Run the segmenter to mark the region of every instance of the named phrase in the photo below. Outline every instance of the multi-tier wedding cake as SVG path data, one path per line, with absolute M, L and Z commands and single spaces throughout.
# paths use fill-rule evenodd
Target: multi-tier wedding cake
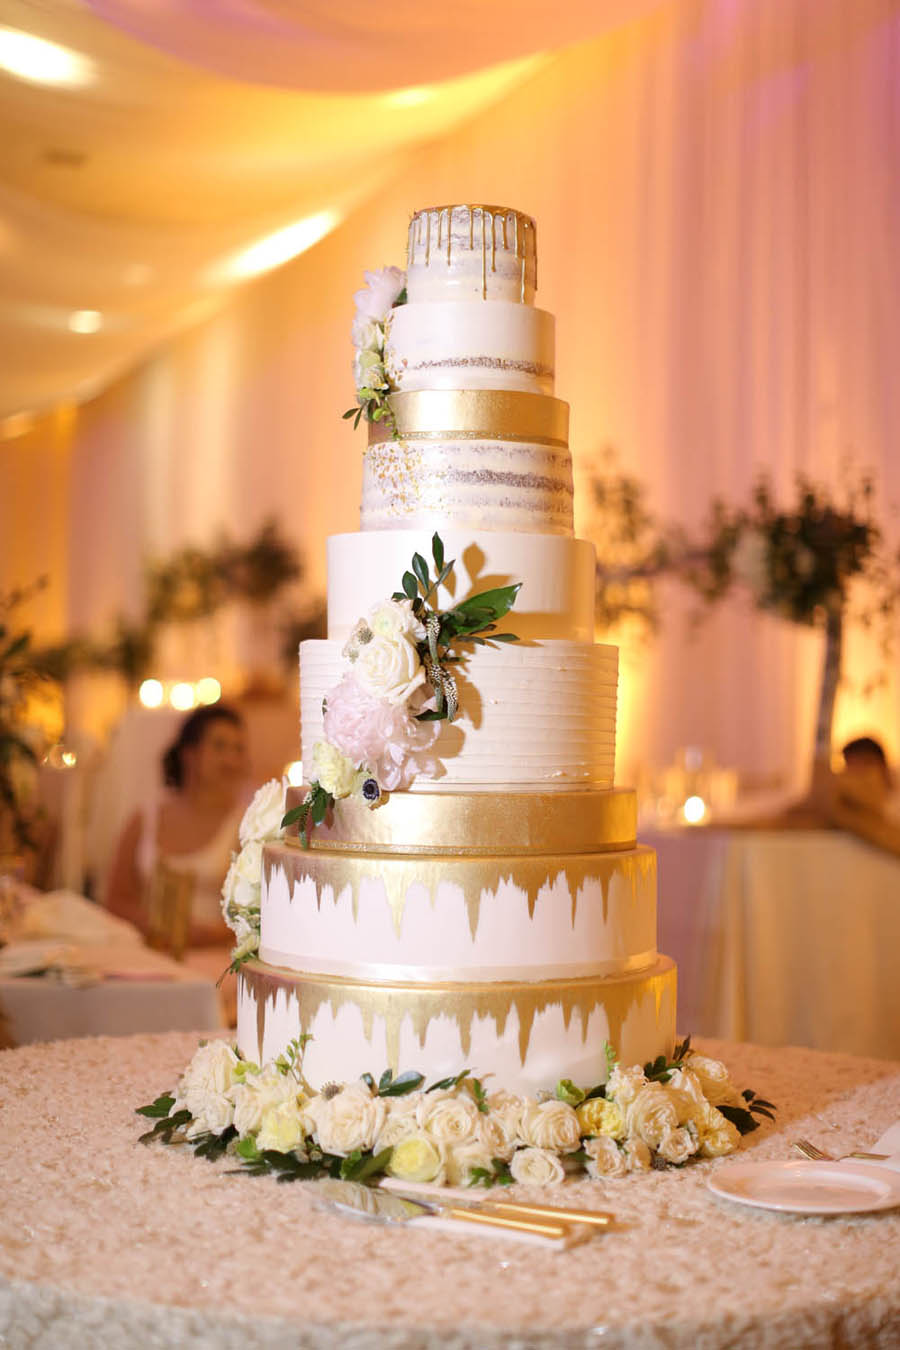
M 637 842 L 635 793 L 613 787 L 618 651 L 593 642 L 594 550 L 574 536 L 567 404 L 554 397 L 554 317 L 535 307 L 535 222 L 512 209 L 460 205 L 419 211 L 410 223 L 407 272 L 371 273 L 354 321 L 359 402 L 369 420 L 360 532 L 332 537 L 328 545 L 328 639 L 302 643 L 300 654 L 302 754 L 312 789 L 293 793 L 300 833 L 264 846 L 258 954 L 239 970 L 238 1045 L 257 1064 L 275 1058 L 298 1036 L 308 1036 L 303 1071 L 312 1085 L 413 1068 L 437 1079 L 469 1067 L 499 1087 L 533 1095 L 564 1078 L 591 1083 L 604 1080 L 606 1042 L 625 1065 L 671 1054 L 675 1037 L 675 967 L 656 947 L 656 858 Z

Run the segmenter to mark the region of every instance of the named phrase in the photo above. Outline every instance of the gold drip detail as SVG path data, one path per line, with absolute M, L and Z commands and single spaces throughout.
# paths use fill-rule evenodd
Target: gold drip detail
M 371 1042 L 375 1019 L 384 1023 L 389 1064 L 394 1071 L 412 1066 L 399 1064 L 401 1028 L 408 1017 L 419 1045 L 424 1049 L 429 1023 L 442 1017 L 456 1023 L 463 1060 L 471 1054 L 473 1022 L 477 1019 L 493 1019 L 498 1039 L 503 1035 L 511 1012 L 517 1013 L 519 1061 L 524 1067 L 536 1018 L 547 1009 L 559 1005 L 567 1029 L 575 1012 L 580 1019 L 582 1043 L 586 1042 L 590 1015 L 599 1008 L 606 1014 L 609 1041 L 616 1047 L 621 1043 L 622 1030 L 631 1012 L 652 998 L 657 1026 L 666 1007 L 674 1008 L 676 977 L 674 962 L 661 955 L 650 972 L 613 978 L 472 984 L 417 985 L 356 980 L 298 973 L 251 960 L 242 967 L 239 978 L 255 999 L 259 1056 L 261 1057 L 267 1005 L 279 995 L 297 1001 L 300 1033 L 310 1033 L 320 1008 L 329 1006 L 334 1019 L 344 1005 L 358 1008 L 366 1039 Z
M 473 253 L 476 246 L 476 217 L 480 228 L 481 266 L 481 292 L 484 299 L 488 296 L 488 273 L 495 274 L 497 269 L 498 227 L 502 240 L 502 248 L 505 253 L 512 251 L 519 266 L 520 281 L 519 290 L 521 303 L 526 303 L 528 267 L 532 267 L 535 288 L 537 283 L 536 230 L 533 218 L 512 209 L 483 204 L 466 203 L 425 208 L 412 216 L 408 233 L 407 264 L 410 268 L 420 263 L 428 268 L 432 260 L 432 232 L 435 231 L 435 254 L 446 258 L 446 266 L 452 265 L 454 212 L 461 229 L 465 229 L 464 220 L 468 219 L 468 249 Z M 512 249 L 510 249 L 509 228 L 510 220 L 512 224 Z M 490 236 L 490 264 L 488 264 L 488 236 Z M 420 253 L 424 231 L 424 256 Z M 446 212 L 446 245 L 444 238 Z
M 539 893 L 554 886 L 561 876 L 569 890 L 573 928 L 579 904 L 596 903 L 589 891 L 599 884 L 604 922 L 608 919 L 609 892 L 614 878 L 621 876 L 634 901 L 656 874 L 655 850 L 642 846 L 628 851 L 590 854 L 501 856 L 419 855 L 356 853 L 349 850 L 304 850 L 290 840 L 285 844 L 271 844 L 264 847 L 263 868 L 267 888 L 277 868 L 285 873 L 291 905 L 294 901 L 294 886 L 308 882 L 314 888 L 317 911 L 321 908 L 323 893 L 329 891 L 334 906 L 349 887 L 354 923 L 358 922 L 360 893 L 365 883 L 378 885 L 391 912 L 395 934 L 400 938 L 408 896 L 412 887 L 424 886 L 433 908 L 440 885 L 449 884 L 462 891 L 473 943 L 477 936 L 482 904 L 497 894 L 503 882 L 510 883 L 525 895 L 529 922 L 533 919 Z

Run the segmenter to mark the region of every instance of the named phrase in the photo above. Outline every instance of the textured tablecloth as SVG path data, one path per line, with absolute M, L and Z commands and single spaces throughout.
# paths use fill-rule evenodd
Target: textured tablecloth
M 195 1350 L 411 1347 L 690 1347 L 695 1350 L 717 1347 L 897 1347 L 900 1343 L 900 1211 L 833 1218 L 801 1218 L 745 1208 L 711 1196 L 705 1182 L 729 1158 L 613 1181 L 566 1183 L 566 1200 L 615 1210 L 618 1228 L 566 1253 L 482 1238 L 370 1226 L 314 1210 L 305 1186 L 227 1174 L 232 1163 L 210 1164 L 183 1150 L 136 1144 L 144 1124 L 131 1110 L 173 1083 L 197 1044 L 190 1034 L 29 1046 L 0 1054 L 0 1177 L 0 1343 L 12 1350 L 184 1346 Z M 836 1152 L 868 1144 L 900 1114 L 900 1065 L 790 1049 L 776 1051 L 711 1042 L 705 1047 L 727 1059 L 736 1078 L 780 1104 L 779 1121 L 749 1136 L 740 1157 L 759 1159 L 792 1157 L 787 1141 L 803 1135 Z
M 700 1034 L 767 1045 L 791 1044 L 900 1059 L 900 859 L 840 831 L 770 831 L 709 829 L 642 832 L 641 841 L 657 849 L 659 866 L 659 947 L 679 964 L 679 1024 Z

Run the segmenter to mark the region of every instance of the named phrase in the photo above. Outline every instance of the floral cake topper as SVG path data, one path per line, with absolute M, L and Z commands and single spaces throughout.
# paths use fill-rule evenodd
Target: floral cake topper
M 371 422 L 385 421 L 396 431 L 393 414 L 387 400 L 390 390 L 383 359 L 386 322 L 393 308 L 406 302 L 406 273 L 394 266 L 365 273 L 366 286 L 355 293 L 356 311 L 351 331 L 355 351 L 353 368 L 358 403 L 343 414 L 344 419 L 353 419 L 355 428 L 362 417 Z
M 432 608 L 432 599 L 454 570 L 454 560 L 446 561 L 442 539 L 436 532 L 432 539 L 433 577 L 427 559 L 416 552 L 397 592 L 377 604 L 357 622 L 341 653 L 350 667 L 324 701 L 323 738 L 313 746 L 313 775 L 303 802 L 283 816 L 282 827 L 298 823 L 302 845 L 307 846 L 309 821 L 318 825 L 339 799 L 355 796 L 374 808 L 384 792 L 408 787 L 418 774 L 434 775 L 439 765 L 433 753 L 440 720 L 454 720 L 460 704 L 455 668 L 463 659 L 457 644 L 518 641 L 516 634 L 495 632 L 497 623 L 514 605 L 520 583 L 480 592 L 445 611 Z

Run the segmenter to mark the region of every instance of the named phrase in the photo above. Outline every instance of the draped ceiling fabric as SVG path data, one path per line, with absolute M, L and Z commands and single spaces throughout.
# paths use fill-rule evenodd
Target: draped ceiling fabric
M 326 534 L 356 528 L 362 437 L 339 418 L 352 399 L 348 336 L 352 297 L 364 268 L 402 259 L 409 210 L 439 201 L 482 200 L 513 204 L 538 218 L 540 305 L 557 313 L 557 393 L 570 401 L 582 533 L 591 528 L 587 480 L 601 448 L 612 444 L 662 517 L 697 526 L 714 492 L 742 501 L 761 467 L 786 494 L 799 468 L 837 488 L 846 456 L 877 474 L 882 505 L 900 502 L 900 382 L 894 377 L 900 336 L 900 0 L 617 0 L 505 6 L 470 1 L 447 7 L 383 0 L 380 6 L 267 0 L 44 0 L 6 0 L 1 21 L 74 48 L 94 63 L 95 83 L 63 92 L 0 76 L 0 266 L 0 400 L 7 439 L 0 444 L 0 498 L 0 587 L 52 566 L 54 586 L 38 619 L 46 628 L 96 628 L 118 610 L 139 611 L 141 558 L 212 538 L 223 524 L 243 536 L 274 512 L 305 552 L 313 587 L 323 588 Z M 687 642 L 685 597 L 668 586 L 662 634 L 625 652 L 620 778 L 698 741 L 748 772 L 798 777 L 809 750 L 820 640 L 728 602 Z M 894 682 L 864 700 L 859 689 L 877 659 L 863 636 L 853 634 L 837 734 L 875 729 L 900 754 L 900 692 Z M 264 234 L 314 218 L 324 237 L 280 269 L 239 286 L 227 264 Z M 101 331 L 73 334 L 66 325 L 72 309 L 100 310 Z

